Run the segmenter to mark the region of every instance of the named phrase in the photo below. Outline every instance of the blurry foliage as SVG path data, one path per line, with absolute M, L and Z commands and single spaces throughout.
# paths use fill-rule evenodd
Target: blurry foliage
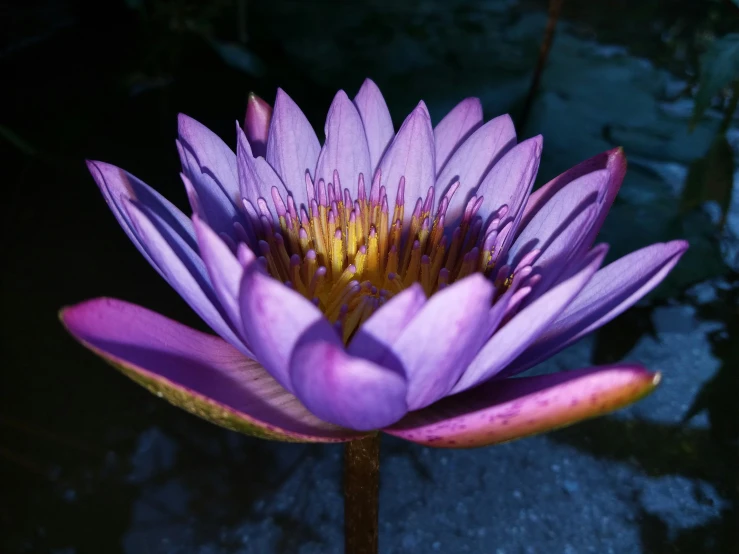
M 732 33 L 715 40 L 701 58 L 700 77 L 697 91 L 695 97 L 695 106 L 690 126 L 694 126 L 700 119 L 711 105 L 712 101 L 739 77 L 739 34 Z
M 734 154 L 726 135 L 736 110 L 739 97 L 739 34 L 731 33 L 713 41 L 701 59 L 700 76 L 696 93 L 694 109 L 690 124 L 692 130 L 711 106 L 715 98 L 719 97 L 722 103 L 723 118 L 713 142 L 705 155 L 694 160 L 690 165 L 681 200 L 682 211 L 690 210 L 705 202 L 712 201 L 718 203 L 721 213 L 718 224 L 720 228 L 724 227 L 730 206 L 733 186 L 734 166 Z
M 723 228 L 730 207 L 733 182 L 734 166 L 733 152 L 725 134 L 718 134 L 706 155 L 696 159 L 690 165 L 683 192 L 681 202 L 683 210 L 689 210 L 697 207 L 704 202 L 711 201 L 717 202 L 721 210 L 721 217 L 718 225 Z
M 144 90 L 168 85 L 183 58 L 184 40 L 194 38 L 202 40 L 229 66 L 256 77 L 263 73 L 264 67 L 260 59 L 245 46 L 248 40 L 246 23 L 247 19 L 247 0 L 212 0 L 208 2 L 193 0 L 126 0 L 126 5 L 137 14 L 147 39 L 143 58 L 146 62 L 144 71 L 131 72 L 126 80 L 133 94 Z

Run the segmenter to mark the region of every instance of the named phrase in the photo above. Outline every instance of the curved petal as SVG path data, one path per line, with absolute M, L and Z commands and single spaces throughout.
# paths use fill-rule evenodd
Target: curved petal
M 255 206 L 259 198 L 271 199 L 271 189 L 276 188 L 282 195 L 290 192 L 275 171 L 264 158 L 254 156 L 249 142 L 244 132 L 237 125 L 237 165 L 242 198 L 249 200 Z
M 385 101 L 377 85 L 371 79 L 365 79 L 358 93 L 353 100 L 361 117 L 366 135 L 370 156 L 371 174 L 373 175 L 394 135 L 394 129 L 391 117 Z
M 426 302 L 426 296 L 420 284 L 416 283 L 409 287 L 393 297 L 369 317 L 358 329 L 348 346 L 347 351 L 351 356 L 359 357 L 375 362 L 380 363 L 388 354 L 392 353 L 392 344 L 407 326 L 419 312 Z
M 509 207 L 506 217 L 501 223 L 500 229 L 511 223 L 497 256 L 504 256 L 514 236 L 522 216 L 524 203 L 529 194 L 538 170 L 542 147 L 542 137 L 540 135 L 524 141 L 510 149 L 489 171 L 475 193 L 478 197 L 482 196 L 483 200 L 478 212 L 484 217 L 488 217 L 504 205 Z
M 420 102 L 406 119 L 380 162 L 378 170 L 381 174 L 381 183 L 386 187 L 388 202 L 391 206 L 395 204 L 401 178 L 405 179 L 404 195 L 406 206 L 404 212 L 403 228 L 406 228 L 410 221 L 415 203 L 418 198 L 425 198 L 429 188 L 433 186 L 435 181 L 434 148 L 434 141 L 430 118 L 424 102 Z
M 328 337 L 317 328 L 308 331 L 295 349 L 291 362 L 291 377 L 296 394 L 312 413 L 324 420 L 349 428 L 366 431 L 380 428 L 396 422 L 407 413 L 406 398 L 406 382 L 401 372 L 374 363 L 366 359 L 352 357 L 345 352 L 338 336 Z
M 320 144 L 314 130 L 303 113 L 297 105 L 282 89 L 278 89 L 267 142 L 266 160 L 274 169 L 281 179 L 285 186 L 292 194 L 298 206 L 306 203 L 305 180 L 306 171 L 313 177 L 320 149 Z
M 246 355 L 250 355 L 250 351 L 235 333 L 225 318 L 216 294 L 211 284 L 204 264 L 197 251 L 190 246 L 155 214 L 142 205 L 127 201 L 124 207 L 141 242 L 148 254 L 156 263 L 165 279 L 209 326 L 222 337 L 238 348 Z
M 178 139 L 177 144 L 184 172 L 190 180 L 197 192 L 206 221 L 218 232 L 226 232 L 229 236 L 233 235 L 233 223 L 241 219 L 238 208 L 240 197 L 236 159 L 233 152 L 221 138 L 197 121 L 183 114 L 178 114 Z
M 488 336 L 488 321 L 494 287 L 491 282 L 478 273 L 461 280 L 433 295 L 398 337 L 392 346 L 395 355 L 402 365 L 408 380 L 408 410 L 415 410 L 427 406 L 447 394 L 458 380 L 461 374 L 477 353 Z
M 452 448 L 479 447 L 508 441 L 564 427 L 586 419 L 599 416 L 633 403 L 654 390 L 660 379 L 660 373 L 650 373 L 639 365 L 621 364 L 610 366 L 602 366 L 540 376 L 495 380 L 463 393 L 442 400 L 423 410 L 411 413 L 385 432 L 400 438 L 429 446 Z
M 356 432 L 331 425 L 316 418 L 292 395 L 287 392 L 257 363 L 245 357 L 219 338 L 199 332 L 139 306 L 108 298 L 99 298 L 63 309 L 60 313 L 60 319 L 71 334 L 84 345 L 110 363 L 124 374 L 156 395 L 189 412 L 218 425 L 243 433 L 268 439 L 299 442 L 337 442 L 359 438 Z
M 527 201 L 521 225 L 522 228 L 529 223 L 534 216 L 557 192 L 572 182 L 581 178 L 587 174 L 601 170 L 606 170 L 608 174 L 608 180 L 605 187 L 605 193 L 601 201 L 598 217 L 583 242 L 586 248 L 591 246 L 601 227 L 619 190 L 625 175 L 627 162 L 623 150 L 619 147 L 597 155 L 579 164 L 565 172 L 533 192 Z
M 617 260 L 598 271 L 578 295 L 552 323 L 541 337 L 506 370 L 506 374 L 514 374 L 525 370 L 562 349 L 616 317 L 630 307 L 660 283 L 679 260 L 688 247 L 687 242 L 680 240 L 670 242 L 655 244 L 636 251 Z
M 607 246 L 601 245 L 592 251 L 573 268 L 572 276 L 566 279 L 527 306 L 502 326 L 482 348 L 464 372 L 451 393 L 457 393 L 469 389 L 493 377 L 515 358 L 544 331 L 547 327 L 564 309 L 583 288 L 596 272 L 607 252 Z
M 315 326 L 328 336 L 337 334 L 322 314 L 314 305 L 299 294 L 275 279 L 263 273 L 258 264 L 252 264 L 244 272 L 241 282 L 239 295 L 244 334 L 246 339 L 257 359 L 274 378 L 287 390 L 294 392 L 289 373 L 289 363 L 297 342 L 308 329 Z
M 483 178 L 502 156 L 516 144 L 516 135 L 512 120 L 509 115 L 503 115 L 488 122 L 477 130 L 458 147 L 438 176 L 436 186 L 440 194 L 447 191 L 451 185 L 457 181 L 461 184 L 450 201 L 447 211 L 447 217 L 449 221 L 456 221 L 461 215 L 472 191 L 477 190 Z
M 580 257 L 584 248 L 583 243 L 598 216 L 599 202 L 605 191 L 609 173 L 603 169 L 583 176 L 559 190 L 534 216 L 528 224 L 515 239 L 507 254 L 507 263 L 513 268 L 517 268 L 524 258 L 534 250 L 540 250 L 534 259 L 526 262 L 543 274 L 542 279 L 527 301 L 529 303 L 539 296 L 557 281 L 562 271 L 572 260 Z
M 315 176 L 316 181 L 323 179 L 325 183 L 334 183 L 334 171 L 337 171 L 342 186 L 354 190 L 358 182 L 358 178 L 361 173 L 367 181 L 372 178 L 371 169 L 370 154 L 364 129 L 359 112 L 342 89 L 336 94 L 329 110 L 325 126 L 326 140 L 319 156 Z
M 266 147 L 272 114 L 272 107 L 262 99 L 253 93 L 250 93 L 248 97 L 246 114 L 244 124 L 244 130 L 250 144 L 254 157 L 264 157 L 266 153 Z
M 192 247 L 197 246 L 191 222 L 184 214 L 169 201 L 153 189 L 126 171 L 107 163 L 87 160 L 87 166 L 102 193 L 105 200 L 112 212 L 124 231 L 140 252 L 163 277 L 162 271 L 143 246 L 139 237 L 123 204 L 126 199 L 135 200 L 141 204 L 146 206 L 163 220 Z
M 200 252 L 215 293 L 225 313 L 235 330 L 241 335 L 243 327 L 239 299 L 239 291 L 244 269 L 256 259 L 254 255 L 247 247 L 243 251 L 247 259 L 239 261 L 230 249 L 217 234 L 195 215 L 193 221 L 199 245 Z M 254 355 L 250 350 L 245 353 L 254 359 Z M 247 347 L 246 340 L 242 337 L 243 341 Z
M 479 98 L 466 98 L 459 103 L 438 123 L 434 129 L 436 173 L 440 174 L 456 149 L 481 125 L 483 118 L 483 111 Z

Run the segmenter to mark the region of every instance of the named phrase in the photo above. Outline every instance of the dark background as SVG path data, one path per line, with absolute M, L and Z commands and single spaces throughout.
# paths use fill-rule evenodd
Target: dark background
M 479 450 L 441 452 L 385 437 L 382 441 L 381 552 L 733 554 L 739 552 L 738 275 L 739 195 L 735 192 L 722 227 L 719 206 L 709 203 L 687 211 L 681 199 L 691 163 L 706 154 L 722 118 L 719 99 L 689 133 L 700 56 L 714 38 L 738 28 L 739 12 L 731 1 L 567 0 L 542 85 L 525 126 L 520 116 L 546 22 L 546 1 L 392 0 L 345 1 L 251 0 L 137 0 L 93 2 L 37 0 L 2 8 L 2 110 L 0 132 L 2 159 L 2 373 L 0 412 L 0 551 L 10 554 L 307 553 L 342 552 L 341 447 L 273 444 L 218 429 L 163 403 L 121 377 L 67 336 L 55 316 L 60 307 L 103 294 L 139 303 L 200 329 L 202 324 L 127 242 L 85 169 L 85 157 L 126 167 L 185 209 L 174 142 L 177 112 L 187 112 L 233 143 L 233 120 L 242 120 L 249 90 L 272 102 L 276 86 L 285 88 L 319 130 L 334 92 L 342 87 L 352 96 L 367 75 L 384 91 L 397 127 L 419 98 L 426 100 L 435 122 L 463 96 L 480 96 L 487 118 L 511 111 L 520 137 L 545 134 L 540 182 L 605 149 L 623 144 L 631 164 L 626 182 L 602 233 L 614 257 L 656 241 L 686 237 L 692 247 L 668 280 L 638 306 L 547 363 L 562 369 L 629 358 L 665 372 L 662 386 L 646 400 L 619 413 L 544 436 Z M 725 138 L 736 152 L 739 130 L 732 121 Z

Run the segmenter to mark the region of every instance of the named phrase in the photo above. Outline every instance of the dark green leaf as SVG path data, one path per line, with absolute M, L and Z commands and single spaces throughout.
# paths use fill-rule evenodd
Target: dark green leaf
M 731 33 L 714 41 L 701 59 L 699 87 L 695 100 L 694 112 L 691 122 L 691 126 L 695 125 L 709 107 L 713 98 L 725 87 L 739 77 L 739 34 Z
M 706 201 L 714 201 L 719 204 L 722 216 L 719 226 L 723 227 L 729 210 L 733 183 L 734 163 L 732 149 L 723 133 L 715 139 L 706 155 L 693 161 L 689 169 L 681 201 L 683 210 L 687 211 Z

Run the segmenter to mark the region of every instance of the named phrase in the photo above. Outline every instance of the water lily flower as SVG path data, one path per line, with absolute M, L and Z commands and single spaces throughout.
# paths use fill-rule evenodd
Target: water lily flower
M 287 441 L 337 442 L 356 439 L 378 430 L 421 444 L 444 447 L 482 446 L 552 429 L 607 412 L 634 401 L 652 390 L 660 377 L 631 362 L 528 377 L 518 375 L 614 318 L 656 286 L 677 262 L 688 245 L 683 240 L 651 245 L 600 268 L 608 246 L 592 245 L 626 173 L 623 150 L 614 149 L 581 163 L 532 193 L 542 149 L 541 136 L 518 141 L 509 115 L 483 122 L 480 100 L 465 98 L 434 127 L 425 104 L 421 101 L 395 132 L 385 100 L 375 84 L 367 79 L 353 100 L 340 90 L 329 107 L 323 146 L 297 104 L 280 89 L 273 107 L 251 95 L 243 128 L 237 123 L 236 154 L 206 126 L 180 114 L 177 145 L 182 164 L 181 176 L 193 214 L 190 218 L 132 174 L 104 162 L 89 162 L 89 168 L 114 216 L 143 256 L 219 336 L 201 333 L 137 305 L 110 298 L 93 299 L 62 310 L 61 320 L 75 338 L 149 390 L 192 413 L 223 426 L 256 436 Z

